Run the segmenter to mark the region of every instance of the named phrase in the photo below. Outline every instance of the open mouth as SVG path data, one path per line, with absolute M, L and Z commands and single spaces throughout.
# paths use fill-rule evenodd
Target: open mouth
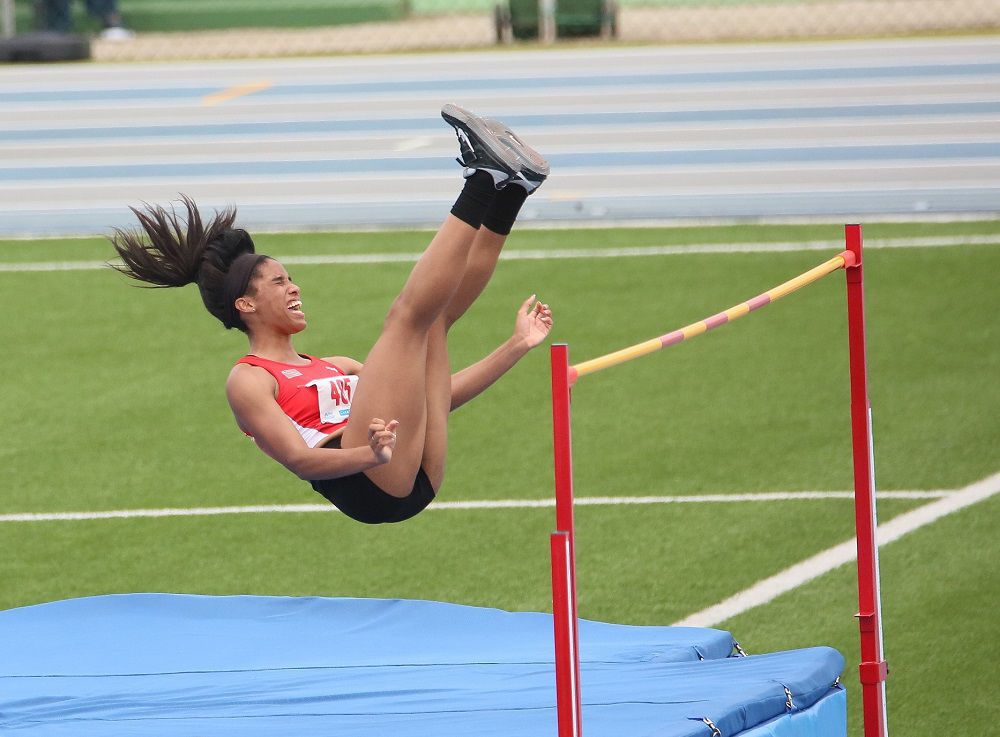
M 293 301 L 288 305 L 287 309 L 292 312 L 302 315 L 304 314 L 302 310 L 302 305 L 301 301 Z

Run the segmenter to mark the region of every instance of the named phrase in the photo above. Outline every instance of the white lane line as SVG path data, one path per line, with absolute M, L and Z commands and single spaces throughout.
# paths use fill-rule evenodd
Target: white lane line
M 752 608 L 768 603 L 777 597 L 845 564 L 856 560 L 856 541 L 851 539 L 796 564 L 714 605 L 675 622 L 673 626 L 713 627 Z M 878 545 L 881 547 L 945 516 L 986 499 L 1000 492 L 1000 472 L 938 500 L 899 515 L 878 527 Z
M 607 248 L 559 249 L 514 249 L 502 252 L 500 258 L 506 261 L 529 260 L 643 257 L 694 254 L 718 254 L 814 251 L 844 249 L 841 241 L 807 241 L 802 242 L 696 244 L 671 246 L 650 246 Z M 1000 245 L 1000 235 L 970 235 L 968 236 L 884 239 L 869 239 L 864 245 L 870 249 L 905 248 L 955 247 L 970 245 Z M 280 257 L 281 263 L 293 265 L 410 263 L 418 260 L 420 253 L 372 253 L 368 254 L 353 254 Z M 54 261 L 44 262 L 0 263 L 0 272 L 38 272 L 96 270 L 108 268 L 111 261 Z
M 340 511 L 329 504 L 292 504 L 191 508 L 172 508 L 117 510 L 89 512 L 31 513 L 0 514 L 0 522 L 70 521 L 133 518 L 148 518 L 273 513 L 323 513 Z M 807 491 L 803 492 L 775 492 L 673 496 L 611 497 L 585 497 L 575 499 L 576 506 L 603 506 L 690 503 L 720 503 L 786 501 L 804 501 L 824 499 L 852 499 L 853 491 Z M 504 500 L 437 502 L 428 507 L 426 511 L 453 510 L 547 508 L 556 506 L 553 498 L 537 500 Z M 946 498 L 957 492 L 949 490 L 899 491 L 879 492 L 877 497 L 885 499 L 935 499 Z

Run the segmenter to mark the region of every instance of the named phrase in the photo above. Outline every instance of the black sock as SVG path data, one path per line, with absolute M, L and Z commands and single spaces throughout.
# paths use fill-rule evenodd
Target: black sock
M 482 217 L 482 225 L 491 231 L 501 235 L 509 235 L 519 212 L 528 195 L 527 189 L 517 184 L 509 184 L 498 192 Z
M 464 187 L 451 210 L 451 214 L 473 227 L 478 229 L 482 223 L 484 215 L 490 207 L 498 193 L 492 177 L 488 172 L 476 171 L 472 176 L 466 179 Z

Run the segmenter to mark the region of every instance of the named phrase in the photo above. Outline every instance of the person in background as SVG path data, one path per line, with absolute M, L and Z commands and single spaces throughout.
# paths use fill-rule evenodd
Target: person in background
M 124 26 L 117 0 L 84 0 L 87 13 L 100 21 L 102 27 L 100 38 L 108 40 L 126 40 L 134 37 L 134 33 Z M 41 29 L 67 34 L 72 32 L 72 23 L 71 0 L 35 0 L 35 9 Z

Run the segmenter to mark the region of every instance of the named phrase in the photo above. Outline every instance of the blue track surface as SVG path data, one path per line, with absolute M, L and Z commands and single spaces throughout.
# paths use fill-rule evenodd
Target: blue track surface
M 676 150 L 558 154 L 547 156 L 553 167 L 597 169 L 624 166 L 650 166 L 711 165 L 758 163 L 774 164 L 804 162 L 871 162 L 918 159 L 926 161 L 957 157 L 1000 158 L 1000 135 L 995 142 L 960 144 L 935 144 L 880 146 L 851 146 L 738 150 L 713 149 L 690 151 Z M 452 162 L 441 157 L 386 157 L 379 159 L 341 158 L 337 159 L 229 162 L 213 166 L 211 161 L 194 171 L 190 164 L 142 164 L 0 168 L 0 181 L 56 181 L 60 180 L 183 177 L 193 181 L 200 177 L 216 175 L 222 166 L 229 176 L 282 176 L 306 174 L 334 177 L 363 173 L 423 173 L 435 171 L 447 172 L 454 168 Z
M 648 71 L 631 74 L 606 74 L 597 79 L 590 75 L 553 75 L 537 74 L 529 78 L 502 76 L 493 78 L 482 76 L 428 80 L 404 79 L 312 84 L 288 84 L 260 92 L 263 97 L 284 97 L 302 95 L 332 95 L 366 93 L 403 93 L 422 92 L 452 95 L 466 91 L 525 89 L 554 89 L 559 90 L 600 86 L 639 86 L 773 83 L 777 82 L 828 81 L 848 82 L 882 77 L 904 79 L 1000 74 L 1000 63 L 895 66 L 891 65 L 870 65 L 858 67 L 745 70 L 667 73 Z M 84 102 L 134 100 L 166 100 L 205 96 L 218 92 L 217 88 L 202 86 L 116 88 L 81 90 L 69 88 L 42 91 L 0 92 L 0 106 L 6 103 Z
M 107 737 L 111 735 L 370 735 L 408 737 L 460 735 L 552 737 L 555 733 L 551 616 L 422 601 L 136 594 L 90 597 L 0 612 L 0 732 L 28 736 Z M 727 737 L 844 736 L 845 700 L 835 681 L 844 666 L 840 653 L 824 647 L 732 659 L 730 633 L 710 629 L 626 626 L 583 621 L 581 625 L 583 716 L 587 737 L 701 737 L 710 733 L 703 719 L 709 718 Z
M 959 115 L 1000 115 L 1000 102 L 984 102 L 857 105 L 769 108 L 721 108 L 667 111 L 628 111 L 550 114 L 546 115 L 506 115 L 504 121 L 513 127 L 544 126 L 566 129 L 575 127 L 696 123 L 702 124 L 747 121 L 805 121 L 843 118 L 888 119 L 907 116 L 944 117 Z M 318 120 L 290 120 L 179 125 L 123 125 L 95 128 L 41 128 L 6 130 L 0 129 L 0 142 L 62 142 L 75 140 L 185 138 L 256 136 L 283 136 L 307 134 L 362 133 L 373 130 L 372 120 L 331 118 Z M 383 132 L 438 133 L 442 125 L 435 117 L 385 119 L 377 122 L 378 130 Z
M 173 202 L 182 191 L 208 210 L 237 204 L 242 225 L 253 231 L 439 225 L 461 185 L 454 134 L 438 116 L 442 103 L 453 102 L 506 122 L 550 160 L 552 175 L 524 209 L 521 220 L 548 223 L 670 222 L 675 220 L 817 218 L 850 223 L 885 216 L 997 216 L 1000 208 L 1000 39 L 978 38 L 569 50 L 144 65 L 103 64 L 0 70 L 0 235 L 102 234 L 134 223 L 128 205 Z

